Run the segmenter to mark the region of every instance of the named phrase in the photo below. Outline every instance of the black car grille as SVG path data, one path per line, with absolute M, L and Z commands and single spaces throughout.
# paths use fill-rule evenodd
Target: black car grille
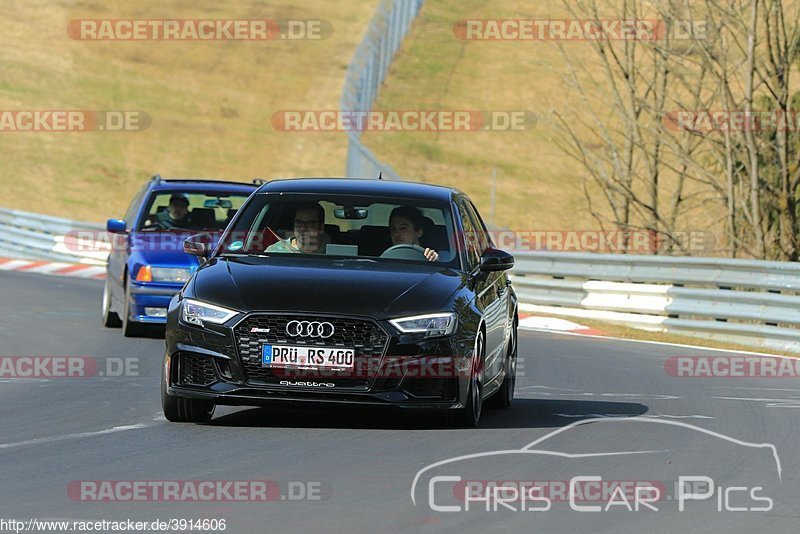
M 179 367 L 180 383 L 183 385 L 192 385 L 203 386 L 211 384 L 217 381 L 217 378 L 213 362 L 211 357 L 183 352 L 179 354 Z
M 284 380 L 306 381 L 313 380 L 335 383 L 335 387 L 366 389 L 378 368 L 389 341 L 389 336 L 374 321 L 337 317 L 255 314 L 242 321 L 235 329 L 236 342 L 245 375 L 246 383 L 252 385 L 272 385 Z M 272 369 L 261 366 L 261 348 L 263 344 L 279 344 L 351 348 L 355 350 L 354 371 Z M 333 335 L 327 339 L 292 337 L 286 333 L 286 326 L 291 320 L 310 321 L 326 321 L 332 323 L 335 330 Z M 262 331 L 254 333 L 250 331 L 255 328 Z

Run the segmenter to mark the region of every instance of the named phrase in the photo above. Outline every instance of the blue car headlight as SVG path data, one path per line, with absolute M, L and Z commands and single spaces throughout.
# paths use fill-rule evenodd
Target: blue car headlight
M 222 324 L 239 313 L 237 311 L 231 310 L 218 306 L 190 299 L 183 299 L 181 306 L 181 318 L 186 323 L 203 327 L 205 322 L 216 324 Z
M 152 280 L 158 282 L 177 282 L 184 283 L 191 277 L 192 273 L 191 269 L 185 268 L 151 267 Z

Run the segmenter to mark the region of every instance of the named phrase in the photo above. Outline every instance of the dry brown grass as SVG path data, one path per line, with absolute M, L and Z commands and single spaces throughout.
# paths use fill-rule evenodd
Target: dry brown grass
M 584 207 L 580 167 L 557 147 L 549 117 L 551 110 L 569 106 L 558 74 L 552 69 L 561 63 L 560 52 L 549 42 L 468 42 L 454 39 L 453 22 L 467 18 L 557 18 L 566 15 L 558 2 L 526 2 L 503 0 L 495 2 L 435 0 L 427 2 L 380 95 L 379 107 L 385 109 L 418 109 L 529 110 L 539 118 L 536 127 L 525 131 L 493 132 L 394 133 L 365 133 L 365 143 L 384 161 L 388 162 L 404 177 L 458 186 L 473 197 L 485 217 L 489 217 L 489 186 L 493 168 L 497 169 L 496 223 L 500 226 L 523 229 L 578 229 L 595 227 L 595 223 Z M 585 47 L 585 43 L 572 42 L 566 46 Z
M 3 56 L 0 60 L 0 109 L 61 109 L 142 110 L 152 116 L 152 126 L 141 132 L 31 133 L 2 133 L 3 172 L 0 206 L 89 220 L 121 215 L 135 192 L 150 175 L 248 180 L 257 177 L 342 175 L 346 153 L 346 135 L 339 133 L 285 133 L 274 130 L 269 122 L 274 111 L 289 109 L 337 109 L 346 68 L 377 4 L 377 0 L 321 2 L 315 0 L 214 2 L 181 0 L 172 3 L 84 0 L 32 0 L 7 3 L 0 11 Z M 216 18 L 325 19 L 333 24 L 333 36 L 322 41 L 180 42 L 89 42 L 70 40 L 66 32 L 68 21 L 81 18 Z

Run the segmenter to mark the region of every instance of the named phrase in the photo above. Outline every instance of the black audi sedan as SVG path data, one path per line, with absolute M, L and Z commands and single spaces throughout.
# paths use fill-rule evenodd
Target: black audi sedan
M 211 419 L 216 405 L 302 405 L 308 403 L 375 406 L 446 413 L 448 421 L 460 426 L 478 426 L 484 403 L 508 409 L 513 401 L 517 355 L 517 300 L 506 273 L 514 264 L 513 256 L 494 247 L 490 234 L 471 200 L 457 189 L 425 184 L 381 180 L 304 178 L 272 181 L 261 186 L 240 209 L 212 251 L 210 236 L 196 235 L 185 241 L 185 251 L 200 257 L 202 265 L 169 304 L 162 381 L 162 407 L 168 421 L 202 423 Z

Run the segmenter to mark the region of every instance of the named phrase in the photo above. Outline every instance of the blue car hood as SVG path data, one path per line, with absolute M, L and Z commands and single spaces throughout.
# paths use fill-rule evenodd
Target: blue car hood
M 197 257 L 186 254 L 183 250 L 183 243 L 185 239 L 197 233 L 189 232 L 137 232 L 131 234 L 130 242 L 131 252 L 131 257 L 137 263 L 161 267 L 172 267 L 196 269 L 199 265 L 199 261 Z

